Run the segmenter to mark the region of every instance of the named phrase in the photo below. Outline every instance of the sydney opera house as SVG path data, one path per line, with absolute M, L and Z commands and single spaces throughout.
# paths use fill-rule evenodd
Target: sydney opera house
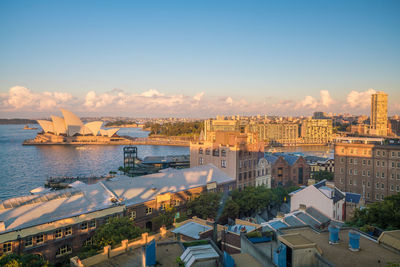
M 117 135 L 119 128 L 107 129 L 101 129 L 103 122 L 101 121 L 95 121 L 84 124 L 75 114 L 70 111 L 61 108 L 61 110 L 63 117 L 51 116 L 51 121 L 45 120 L 37 120 L 43 130 L 43 132 L 37 134 L 36 138 L 32 140 L 28 140 L 23 144 L 102 144 L 108 144 L 115 143 L 117 144 L 128 141 L 128 140 Z

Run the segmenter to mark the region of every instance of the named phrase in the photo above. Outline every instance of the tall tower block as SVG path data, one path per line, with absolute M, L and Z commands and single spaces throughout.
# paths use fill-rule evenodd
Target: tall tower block
M 371 123 L 370 121 L 371 127 L 371 133 L 376 135 L 383 136 L 387 136 L 388 132 L 387 130 L 388 126 L 387 103 L 388 96 L 386 93 L 382 92 L 378 92 L 376 93 L 371 95 Z

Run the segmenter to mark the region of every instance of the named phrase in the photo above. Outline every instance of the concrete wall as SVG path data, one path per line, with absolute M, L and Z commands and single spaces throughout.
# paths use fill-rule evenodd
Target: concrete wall
M 141 238 L 134 240 L 130 244 L 128 240 L 124 240 L 121 242 L 121 246 L 111 249 L 111 246 L 107 246 L 102 249 L 104 249 L 102 253 L 93 256 L 82 260 L 80 260 L 77 256 L 70 259 L 71 267 L 93 266 L 114 257 L 124 253 L 128 251 L 128 250 L 132 250 L 143 246 L 154 239 L 159 240 L 167 236 L 172 234 L 164 228 L 161 228 L 159 234 L 149 236 L 148 233 L 143 233 Z
M 304 248 L 302 249 L 294 249 L 293 251 L 292 264 L 293 267 L 304 267 L 315 266 L 317 261 L 315 255 L 317 252 L 316 248 Z
M 270 253 L 268 251 L 264 251 L 256 247 L 253 243 L 249 241 L 245 235 L 241 235 L 241 252 L 243 253 L 247 253 L 251 255 L 260 263 L 264 266 L 275 266 L 272 261 L 272 257 L 268 254 L 266 253 Z

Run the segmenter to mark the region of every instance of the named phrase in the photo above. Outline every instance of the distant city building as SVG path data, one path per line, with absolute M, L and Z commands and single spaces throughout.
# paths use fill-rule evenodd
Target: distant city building
M 306 120 L 302 121 L 301 126 L 301 136 L 303 140 L 303 143 L 308 144 L 326 144 L 332 142 L 332 132 L 333 128 L 331 119 L 312 119 L 310 120 Z
M 313 161 L 308 163 L 310 167 L 311 175 L 312 178 L 313 176 L 313 174 L 322 171 L 326 171 L 332 173 L 334 173 L 334 159 L 318 159 L 320 160 Z
M 316 111 L 318 112 L 314 112 L 313 115 L 313 119 L 326 119 L 328 118 L 328 114 L 326 112 Z
M 390 124 L 390 128 L 392 133 L 398 136 L 400 136 L 400 119 L 398 117 L 394 117 L 389 120 Z
M 371 95 L 371 132 L 369 133 L 376 135 L 383 136 L 387 136 L 388 134 L 388 115 L 387 108 L 388 96 L 386 93 L 382 92 L 378 92 L 376 93 Z
M 385 140 L 381 138 L 352 138 L 341 138 L 336 141 L 334 150 L 335 172 L 334 174 L 335 184 L 341 191 L 357 193 L 362 195 L 366 202 L 382 201 L 385 197 L 400 193 L 400 144 L 395 141 Z

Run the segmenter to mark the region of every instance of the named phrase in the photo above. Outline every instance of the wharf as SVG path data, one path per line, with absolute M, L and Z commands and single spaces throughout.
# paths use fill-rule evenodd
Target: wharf
M 78 141 L 64 142 L 40 142 L 33 139 L 24 140 L 23 145 L 81 145 L 144 145 L 165 146 L 175 146 L 190 147 L 190 141 L 173 140 L 167 139 L 159 139 L 155 140 L 150 138 L 133 138 L 125 135 L 123 140 L 119 140 L 103 142 Z

